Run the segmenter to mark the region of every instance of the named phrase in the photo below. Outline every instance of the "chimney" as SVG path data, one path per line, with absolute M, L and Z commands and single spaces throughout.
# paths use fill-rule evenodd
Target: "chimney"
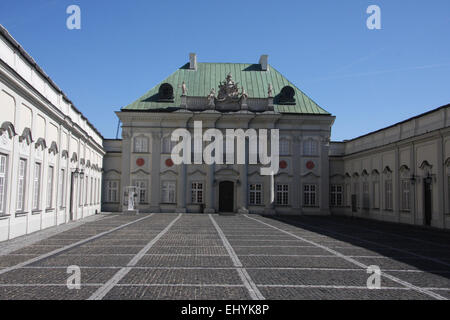
M 197 70 L 197 55 L 194 53 L 190 53 L 190 57 L 189 68 L 191 70 Z
M 261 66 L 261 70 L 263 71 L 267 71 L 268 69 L 268 55 L 261 55 L 259 62 L 259 63 Z

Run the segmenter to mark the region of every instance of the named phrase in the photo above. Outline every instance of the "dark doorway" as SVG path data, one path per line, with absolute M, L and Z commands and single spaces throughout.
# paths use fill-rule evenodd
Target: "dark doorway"
M 424 213 L 425 223 L 426 227 L 431 225 L 432 217 L 432 187 L 430 179 L 425 179 L 424 182 Z
M 219 188 L 219 211 L 222 212 L 227 213 L 234 212 L 234 183 L 229 181 L 225 181 L 220 183 Z

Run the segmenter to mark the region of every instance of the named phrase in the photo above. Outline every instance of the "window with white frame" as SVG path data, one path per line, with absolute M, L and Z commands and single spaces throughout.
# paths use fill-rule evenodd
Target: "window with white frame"
M 95 192 L 94 179 L 95 178 L 91 177 L 90 184 L 90 205 L 94 204 L 93 203 L 93 196 Z
M 388 210 L 392 210 L 393 208 L 393 195 L 392 180 L 386 180 L 385 183 L 385 209 Z
M 62 208 L 66 207 L 65 206 L 65 170 L 63 167 L 60 171 L 59 186 L 59 196 L 58 205 Z
M 316 192 L 317 190 L 316 185 L 312 184 L 305 184 L 303 188 L 303 203 L 305 207 L 312 207 L 317 206 L 317 201 Z
M 172 204 L 176 202 L 176 182 L 174 181 L 163 181 L 162 184 L 162 203 Z
M 105 190 L 106 190 L 105 199 L 107 203 L 118 203 L 119 201 L 119 180 L 109 180 L 105 182 L 106 187 Z
M 203 202 L 203 190 L 204 184 L 200 182 L 194 182 L 191 185 L 192 204 L 202 204 Z
M 262 184 L 250 184 L 249 189 L 249 201 L 250 205 L 262 205 Z
M 307 156 L 314 156 L 318 155 L 318 142 L 312 139 L 309 139 L 303 142 L 303 154 Z
M 79 206 L 82 206 L 83 204 L 83 194 L 84 186 L 83 188 L 84 179 L 80 177 L 79 184 Z
M 139 203 L 147 203 L 147 181 L 145 180 L 134 180 L 133 183 L 134 186 L 138 188 L 139 199 Z
M 330 200 L 330 205 L 332 206 L 339 207 L 343 205 L 343 186 L 339 184 L 332 184 L 330 187 L 331 191 Z
M 88 205 L 88 201 L 89 189 L 89 178 L 87 175 L 85 178 L 85 190 L 84 205 Z
M 33 202 L 32 209 L 35 210 L 39 210 L 40 206 L 40 195 L 41 175 L 41 164 L 39 163 L 35 163 L 34 171 L 33 190 Z
M 276 192 L 277 190 L 276 204 L 281 206 L 285 206 L 289 205 L 289 185 L 287 184 L 277 184 L 277 187 Z
M 0 215 L 4 215 L 5 213 L 6 198 L 7 178 L 7 156 L 2 154 L 0 154 Z
M 148 151 L 148 138 L 143 136 L 139 136 L 134 138 L 134 152 L 137 153 L 147 153 Z
M 19 212 L 24 211 L 25 206 L 25 202 L 26 180 L 27 162 L 24 158 L 19 160 L 18 181 L 18 190 L 17 197 L 16 210 Z
M 47 195 L 46 208 L 48 209 L 52 208 L 53 202 L 53 190 L 54 172 L 54 168 L 53 166 L 49 166 L 47 176 Z
M 402 210 L 405 211 L 410 211 L 411 209 L 410 198 L 410 194 L 411 184 L 409 179 L 402 179 L 401 184 L 401 192 L 402 196 L 401 200 Z
M 367 181 L 364 181 L 362 185 L 363 189 L 363 208 L 365 209 L 369 209 L 370 202 L 369 195 L 369 185 Z
M 373 208 L 375 209 L 379 209 L 380 207 L 380 189 L 379 191 L 380 185 L 378 181 L 374 181 L 376 182 L 373 182 Z
M 290 141 L 287 139 L 280 139 L 279 150 L 280 157 L 281 156 L 289 156 L 290 154 Z

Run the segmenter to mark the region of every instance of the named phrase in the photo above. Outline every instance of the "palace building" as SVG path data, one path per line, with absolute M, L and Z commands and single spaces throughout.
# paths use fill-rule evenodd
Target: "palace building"
M 129 208 L 129 199 L 133 199 L 139 212 L 228 213 L 314 215 L 343 215 L 450 229 L 450 104 L 378 131 L 345 142 L 329 142 L 335 117 L 321 107 L 268 63 L 268 56 L 264 55 L 256 63 L 200 63 L 195 54 L 191 54 L 187 63 L 136 100 L 116 113 L 122 124 L 122 139 L 105 139 L 4 28 L 0 26 L 0 240 L 6 240 L 101 212 L 126 212 Z M 199 162 L 176 164 L 171 153 L 177 142 L 171 140 L 172 133 L 182 128 L 194 138 L 213 131 L 225 135 L 231 129 L 246 133 L 268 131 L 268 153 L 276 149 L 270 138 L 270 131 L 278 130 L 278 156 L 275 175 L 261 175 L 261 169 L 271 165 L 255 163 L 236 164 L 218 156 L 212 165 Z M 246 159 L 252 159 L 262 144 L 247 138 L 244 150 L 237 150 L 237 144 L 232 145 L 215 137 L 199 146 L 192 142 L 190 159 L 202 159 L 201 151 L 211 144 L 222 145 L 226 154 L 243 152 Z M 129 189 L 136 186 L 136 197 L 129 197 Z M 200 135 L 195 130 L 195 123 L 202 123 Z

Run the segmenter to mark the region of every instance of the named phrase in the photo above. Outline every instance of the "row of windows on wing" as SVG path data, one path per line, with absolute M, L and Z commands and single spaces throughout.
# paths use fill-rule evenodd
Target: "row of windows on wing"
M 28 192 L 32 192 L 32 197 L 31 210 L 36 211 L 41 210 L 42 204 L 41 205 L 42 183 L 41 183 L 43 172 L 41 162 L 35 162 L 32 169 L 32 174 L 27 175 L 28 163 L 26 159 L 19 159 L 16 196 L 16 207 L 15 209 L 17 213 L 25 212 L 27 208 L 27 196 Z M 55 178 L 57 178 L 58 188 L 58 204 L 60 208 L 65 208 L 66 204 L 66 195 L 65 191 L 68 186 L 66 182 L 66 176 L 67 172 L 65 168 L 61 168 L 58 177 L 55 177 L 55 166 L 49 165 L 47 170 L 46 189 L 46 198 L 45 206 L 47 210 L 54 209 L 55 193 L 54 186 Z M 80 183 L 86 185 L 80 188 L 79 205 L 96 205 L 100 204 L 100 178 L 97 178 L 85 176 Z M 12 184 L 7 181 L 8 177 L 8 156 L 0 153 L 0 215 L 4 215 L 5 211 L 7 190 L 8 186 Z M 29 183 L 27 177 L 32 180 Z
M 176 181 L 163 181 L 161 184 L 161 203 L 166 204 L 176 204 Z M 316 184 L 303 184 L 303 207 L 318 207 L 318 195 L 317 197 L 318 188 Z M 249 184 L 248 195 L 249 205 L 260 206 L 264 205 L 263 184 Z M 119 203 L 120 199 L 120 194 L 119 192 L 120 180 L 111 180 L 106 181 L 105 196 L 106 203 Z M 276 184 L 275 197 L 275 204 L 279 206 L 290 206 L 290 184 Z M 205 204 L 204 201 L 205 184 L 202 182 L 191 182 L 191 204 Z M 139 188 L 139 195 L 138 199 L 140 204 L 148 204 L 148 185 L 146 180 L 134 180 L 133 185 Z
M 368 181 L 361 182 L 361 186 L 359 182 L 340 184 L 334 184 L 330 186 L 330 205 L 336 207 L 355 207 L 358 209 L 371 209 L 378 210 L 381 208 L 388 211 L 393 210 L 393 183 L 392 179 L 386 179 L 382 185 L 379 181 L 373 181 L 371 185 Z M 408 177 L 400 180 L 400 210 L 405 211 L 411 211 L 411 181 Z
M 318 141 L 312 139 L 308 139 L 303 142 L 303 155 L 315 156 L 319 154 L 319 145 Z M 149 139 L 146 137 L 134 137 L 134 147 L 133 149 L 135 153 L 149 153 Z M 291 141 L 287 139 L 282 138 L 279 142 L 279 154 L 283 156 L 288 156 L 292 154 Z M 171 141 L 170 137 L 164 137 L 162 141 L 162 154 L 171 154 L 174 147 L 176 146 L 177 142 Z M 227 149 L 224 140 L 224 151 L 228 150 Z M 192 152 L 194 152 L 194 148 L 192 143 Z

